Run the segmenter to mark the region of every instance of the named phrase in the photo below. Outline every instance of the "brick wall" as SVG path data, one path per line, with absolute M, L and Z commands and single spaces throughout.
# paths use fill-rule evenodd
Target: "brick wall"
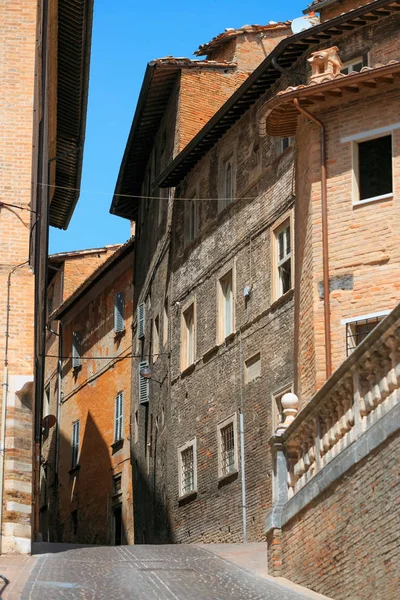
M 70 359 L 63 360 L 62 389 L 63 396 L 60 419 L 59 479 L 57 504 L 52 510 L 57 511 L 58 525 L 56 533 L 57 541 L 113 544 L 113 505 L 122 504 L 123 524 L 123 534 L 122 543 L 133 543 L 133 493 L 131 481 L 130 449 L 131 345 L 131 329 L 133 305 L 132 266 L 133 257 L 131 251 L 126 257 L 116 264 L 98 283 L 83 294 L 76 306 L 68 311 L 63 318 L 63 356 L 71 356 L 73 331 L 82 331 L 82 367 L 74 370 Z M 116 395 L 122 391 L 124 396 L 123 442 L 114 446 L 114 412 Z M 114 294 L 124 290 L 125 300 L 125 332 L 117 335 L 114 331 Z M 80 437 L 79 470 L 71 471 L 71 452 L 72 424 L 80 419 Z M 114 494 L 112 477 L 119 474 L 122 478 L 121 495 Z M 77 511 L 78 527 L 74 532 L 73 511 Z M 114 362 L 113 356 L 122 356 Z M 97 359 L 84 359 L 91 356 Z
M 33 334 L 34 320 L 33 309 L 34 277 L 28 265 L 17 269 L 11 278 L 9 322 L 8 379 L 8 404 L 6 430 L 5 484 L 3 522 L 2 552 L 30 552 L 31 468 L 32 461 L 31 432 L 32 390 L 27 390 L 33 378 Z M 31 200 L 33 121 L 36 42 L 36 4 L 26 0 L 17 3 L 2 2 L 0 8 L 1 35 L 0 52 L 0 115 L 0 150 L 1 158 L 0 201 L 28 207 Z M 31 213 L 2 206 L 0 210 L 0 291 L 0 355 L 3 367 L 5 358 L 5 338 L 7 311 L 7 284 L 8 276 L 14 267 L 28 260 Z M 28 386 L 20 396 L 16 395 L 24 385 Z
M 400 435 L 396 435 L 353 468 L 338 482 L 332 486 L 285 526 L 282 531 L 282 574 L 296 583 L 303 585 L 337 600 L 363 600 L 370 597 L 379 600 L 388 600 L 397 598 L 400 583 L 399 562 L 399 533 L 400 505 L 398 501 L 398 459 L 400 448 Z

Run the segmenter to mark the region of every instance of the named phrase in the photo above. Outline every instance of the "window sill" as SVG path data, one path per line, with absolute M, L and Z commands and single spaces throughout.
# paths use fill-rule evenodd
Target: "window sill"
M 114 330 L 114 339 L 119 339 L 124 336 L 126 332 L 126 328 L 124 326 L 124 329 L 117 331 Z
M 361 200 L 355 201 L 354 200 L 352 204 L 353 208 L 367 204 L 378 202 L 386 200 L 393 199 L 393 192 L 391 193 L 382 195 L 369 198 Z
M 124 438 L 120 438 L 122 439 L 116 441 L 111 444 L 111 449 L 112 447 L 113 452 L 115 452 L 119 450 L 123 447 L 124 442 Z
M 195 364 L 195 362 L 190 365 L 184 368 L 181 372 L 181 376 L 182 378 L 187 376 L 191 374 L 194 371 L 196 362 Z
M 69 474 L 73 474 L 79 472 L 79 471 L 81 467 L 81 465 L 79 464 L 77 464 L 68 471 Z
M 191 501 L 197 498 L 197 490 L 192 490 L 192 491 L 185 494 L 181 496 L 179 496 L 178 501 L 178 502 L 180 506 L 190 502 Z
M 238 478 L 238 471 L 236 468 L 235 470 L 227 474 L 223 475 L 218 478 L 218 487 L 221 487 L 228 484 L 232 482 Z
M 294 288 L 292 288 L 289 290 L 284 294 L 278 298 L 274 299 L 270 307 L 270 310 L 274 309 L 288 300 L 293 296 L 294 292 Z

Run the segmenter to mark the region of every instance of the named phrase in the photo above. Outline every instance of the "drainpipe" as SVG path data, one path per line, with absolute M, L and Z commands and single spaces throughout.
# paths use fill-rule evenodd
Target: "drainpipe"
M 245 457 L 244 434 L 244 417 L 243 394 L 243 358 L 242 337 L 240 331 L 240 373 L 241 371 L 240 385 L 241 393 L 240 391 L 241 408 L 239 416 L 239 432 L 240 438 L 241 460 L 241 483 L 242 505 L 242 519 L 243 539 L 243 543 L 247 543 L 247 515 L 246 492 L 245 469 Z
M 330 300 L 329 291 L 329 264 L 328 241 L 328 220 L 327 197 L 326 153 L 325 130 L 323 123 L 318 118 L 302 107 L 301 107 L 297 98 L 292 99 L 297 110 L 320 128 L 320 150 L 321 172 L 321 201 L 322 223 L 323 268 L 324 309 L 325 350 L 326 370 L 326 378 L 329 379 L 332 373 L 331 348 Z
M 59 346 L 58 369 L 58 382 L 57 405 L 56 423 L 57 429 L 56 437 L 55 460 L 55 471 L 56 477 L 58 477 L 59 463 L 60 430 L 61 411 L 62 389 L 62 336 L 62 325 L 60 320 L 59 325 L 59 333 L 57 334 L 59 339 Z
M 4 482 L 5 450 L 6 424 L 6 419 L 8 392 L 8 360 L 9 340 L 10 318 L 10 310 L 11 278 L 16 270 L 28 264 L 28 260 L 16 266 L 9 272 L 7 280 L 7 292 L 6 315 L 5 344 L 4 366 L 3 385 L 3 394 L 1 416 L 0 447 L 0 555 L 2 552 L 3 530 L 3 504 Z

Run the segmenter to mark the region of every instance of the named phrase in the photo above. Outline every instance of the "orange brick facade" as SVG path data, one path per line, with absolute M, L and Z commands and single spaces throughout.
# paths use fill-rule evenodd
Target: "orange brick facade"
M 31 435 L 32 407 L 34 300 L 34 276 L 28 264 L 30 236 L 31 213 L 0 205 L 0 352 L 3 374 L 4 366 L 9 368 L 3 379 L 3 392 L 7 392 L 7 420 L 5 424 L 5 442 L 4 471 L 1 475 L 4 486 L 2 522 L 2 552 L 28 552 L 30 548 L 30 535 L 32 448 Z M 32 144 L 34 128 L 34 103 L 37 5 L 27 0 L 19 2 L 2 2 L 0 8 L 1 37 L 0 50 L 0 151 L 2 159 L 0 190 L 0 202 L 16 204 L 28 208 L 31 200 L 31 188 L 33 161 Z M 6 331 L 8 331 L 8 356 L 6 356 Z M 11 292 L 7 309 L 7 289 Z
M 61 315 L 62 337 L 62 357 L 71 357 L 73 332 L 79 331 L 82 337 L 81 354 L 81 366 L 73 369 L 71 358 L 63 358 L 61 382 L 62 390 L 59 418 L 60 424 L 60 435 L 58 453 L 58 484 L 52 496 L 49 518 L 49 527 L 53 541 L 90 543 L 95 544 L 133 543 L 133 503 L 132 474 L 130 460 L 130 435 L 131 358 L 132 348 L 131 328 L 133 305 L 132 263 L 133 241 L 124 255 L 111 264 L 109 258 L 106 270 L 98 275 L 95 282 L 77 295 L 73 304 Z M 120 292 L 124 293 L 124 330 L 119 333 L 114 332 L 114 296 Z M 123 392 L 123 420 L 121 440 L 115 441 L 115 406 L 117 395 Z M 78 467 L 72 468 L 72 438 L 73 424 L 80 421 L 80 431 Z M 116 532 L 116 512 L 122 520 L 120 533 Z M 116 488 L 116 477 L 120 482 Z

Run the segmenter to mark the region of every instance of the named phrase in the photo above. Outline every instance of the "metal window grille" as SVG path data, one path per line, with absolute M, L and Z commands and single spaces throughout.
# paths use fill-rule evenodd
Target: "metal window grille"
M 287 226 L 278 231 L 276 235 L 277 239 L 277 255 L 278 259 L 277 263 L 278 271 L 279 297 L 291 289 L 292 284 L 291 281 L 291 252 L 290 229 L 290 225 Z
M 234 426 L 233 422 L 232 422 L 221 428 L 220 433 L 220 442 L 221 464 L 221 474 L 226 475 L 235 471 L 236 470 L 235 457 L 235 447 L 234 430 Z
M 383 317 L 373 317 L 373 318 L 356 321 L 346 324 L 346 348 L 347 356 L 349 356 L 355 349 L 367 336 L 379 323 Z
M 195 489 L 194 472 L 194 449 L 193 445 L 192 445 L 181 451 L 181 496 L 189 493 Z
M 138 305 L 138 311 L 137 316 L 138 314 L 137 322 L 138 320 L 137 328 L 138 334 L 137 334 L 139 339 L 143 338 L 145 335 L 145 305 L 146 304 L 142 303 Z
M 80 422 L 79 420 L 73 423 L 72 440 L 72 468 L 73 468 L 78 465 L 79 451 L 80 429 Z
M 138 369 L 139 369 L 139 402 L 142 404 L 149 402 L 149 379 L 142 377 L 140 373 L 143 368 L 148 366 L 148 360 L 144 361 L 140 361 Z
M 116 442 L 122 439 L 123 425 L 123 392 L 121 392 L 116 396 L 115 405 L 115 418 L 114 437 L 114 441 Z
M 124 292 L 120 292 L 114 295 L 114 332 L 120 332 L 124 330 Z
M 81 333 L 79 332 L 73 332 L 72 335 L 72 368 L 77 368 L 81 366 Z

